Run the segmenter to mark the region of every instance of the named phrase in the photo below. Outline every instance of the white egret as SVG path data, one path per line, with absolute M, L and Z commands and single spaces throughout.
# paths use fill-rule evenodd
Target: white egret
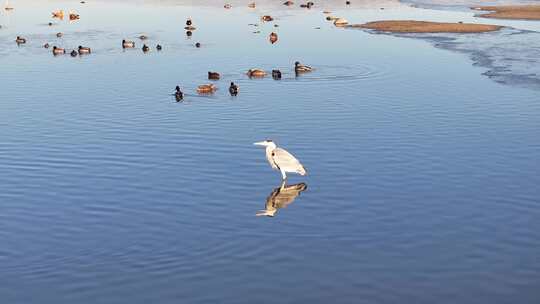
M 304 167 L 294 156 L 284 149 L 277 147 L 275 143 L 271 140 L 265 140 L 265 141 L 254 143 L 254 145 L 265 146 L 266 148 L 266 157 L 272 168 L 281 172 L 282 178 L 284 180 L 287 178 L 286 173 L 295 173 L 299 174 L 303 176 L 306 175 L 306 171 Z

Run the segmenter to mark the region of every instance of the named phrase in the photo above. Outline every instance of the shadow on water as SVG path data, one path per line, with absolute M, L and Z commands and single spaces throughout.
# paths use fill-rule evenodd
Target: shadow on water
M 266 199 L 265 210 L 257 212 L 256 216 L 263 216 L 274 217 L 279 209 L 285 208 L 294 202 L 294 201 L 303 191 L 307 190 L 307 184 L 301 183 L 290 185 L 286 185 L 286 181 L 283 181 L 280 186 L 276 187 L 270 194 Z

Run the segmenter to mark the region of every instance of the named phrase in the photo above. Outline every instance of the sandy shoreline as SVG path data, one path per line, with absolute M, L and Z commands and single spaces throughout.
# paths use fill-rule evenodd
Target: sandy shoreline
M 484 11 L 491 11 L 484 14 L 477 15 L 477 17 L 489 18 L 506 19 L 513 19 L 536 20 L 540 20 L 540 5 L 513 5 L 509 6 L 485 6 L 473 7 L 472 9 Z
M 401 33 L 477 33 L 494 31 L 499 30 L 502 26 L 481 24 L 461 23 L 447 23 L 423 21 L 405 20 L 388 20 L 384 21 L 377 21 L 356 25 L 351 25 L 352 28 L 362 28 L 375 30 L 379 31 Z

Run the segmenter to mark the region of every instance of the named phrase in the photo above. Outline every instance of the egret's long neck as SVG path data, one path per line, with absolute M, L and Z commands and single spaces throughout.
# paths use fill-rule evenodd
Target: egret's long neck
M 271 155 L 271 152 L 275 149 L 276 149 L 277 146 L 273 143 L 271 143 L 266 146 L 266 152 L 268 156 L 269 152 Z
M 271 165 L 273 167 L 275 167 L 274 163 L 272 159 L 272 153 L 276 146 L 274 143 L 270 143 L 272 144 L 267 145 L 265 150 L 266 154 L 266 157 L 268 161 Z

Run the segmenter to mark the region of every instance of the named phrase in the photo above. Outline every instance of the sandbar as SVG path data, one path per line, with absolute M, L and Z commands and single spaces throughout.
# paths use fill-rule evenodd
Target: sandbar
M 479 33 L 499 30 L 502 26 L 482 24 L 460 23 L 447 23 L 423 21 L 405 20 L 387 20 L 383 21 L 377 21 L 356 25 L 352 25 L 349 27 L 370 29 L 379 31 L 401 33 Z

